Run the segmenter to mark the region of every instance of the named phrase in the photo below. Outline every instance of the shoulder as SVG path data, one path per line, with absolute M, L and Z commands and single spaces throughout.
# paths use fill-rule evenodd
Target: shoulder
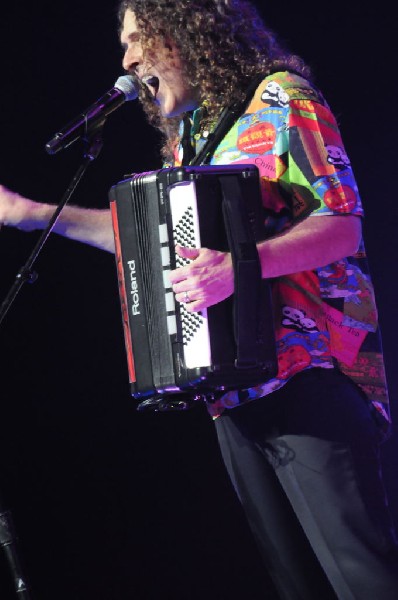
M 315 102 L 326 106 L 326 103 L 320 91 L 310 82 L 297 74 L 286 71 L 269 74 L 263 79 L 257 87 L 253 96 L 247 108 L 247 112 L 252 113 L 268 107 L 275 107 L 286 108 L 290 105 L 291 101 L 300 101 Z

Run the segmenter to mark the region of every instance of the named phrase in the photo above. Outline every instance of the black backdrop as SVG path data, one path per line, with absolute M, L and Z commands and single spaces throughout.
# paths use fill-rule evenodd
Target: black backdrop
M 254 600 L 275 597 L 220 461 L 211 422 L 201 406 L 184 414 L 138 415 L 129 393 L 113 256 L 52 235 L 37 261 L 38 282 L 25 285 L 2 324 L 0 335 L 1 369 L 0 490 L 12 512 L 19 538 L 19 553 L 29 579 L 34 600 L 92 600 L 131 599 L 210 600 L 240 597 Z M 266 18 L 293 50 L 303 55 L 314 67 L 320 85 L 337 115 L 358 180 L 367 216 L 364 226 L 373 279 L 376 284 L 393 412 L 398 418 L 395 338 L 398 334 L 394 311 L 398 301 L 395 260 L 397 220 L 394 91 L 393 65 L 389 45 L 395 30 L 385 2 L 366 8 L 347 3 L 324 4 L 309 2 L 258 3 Z M 32 198 L 52 202 L 58 202 L 82 158 L 79 144 L 51 158 L 43 146 L 56 130 L 112 86 L 121 71 L 113 2 L 101 6 L 93 1 L 20 2 L 2 7 L 1 40 L 0 182 Z M 112 115 L 105 127 L 105 147 L 77 190 L 72 202 L 87 207 L 106 207 L 108 189 L 127 173 L 159 168 L 158 137 L 147 125 L 138 104 L 132 102 Z M 39 235 L 3 228 L 0 233 L 1 299 L 5 295 Z M 383 446 L 383 465 L 394 518 L 398 523 L 397 442 L 395 437 Z M 0 598 L 11 597 L 6 561 L 0 556 Z

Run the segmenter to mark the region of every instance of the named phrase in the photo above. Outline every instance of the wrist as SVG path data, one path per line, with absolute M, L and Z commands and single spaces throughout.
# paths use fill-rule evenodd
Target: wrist
M 15 196 L 13 204 L 13 207 L 8 224 L 22 230 L 27 231 L 44 228 L 48 222 L 52 214 L 54 209 L 51 205 L 38 203 L 18 195 Z

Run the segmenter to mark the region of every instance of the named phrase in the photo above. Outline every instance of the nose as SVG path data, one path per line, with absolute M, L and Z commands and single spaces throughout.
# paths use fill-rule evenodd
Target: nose
M 141 52 L 137 49 L 133 47 L 128 47 L 125 51 L 123 58 L 122 64 L 123 68 L 126 72 L 137 74 L 139 66 L 142 60 L 142 56 Z

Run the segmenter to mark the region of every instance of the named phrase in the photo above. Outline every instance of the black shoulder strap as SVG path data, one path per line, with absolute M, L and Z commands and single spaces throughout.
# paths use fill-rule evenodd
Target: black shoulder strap
M 262 320 L 260 311 L 265 309 L 260 304 L 262 280 L 261 267 L 255 237 L 251 227 L 246 205 L 241 189 L 239 178 L 234 176 L 219 177 L 223 197 L 222 210 L 234 272 L 234 292 L 233 323 L 236 346 L 236 359 L 235 366 L 239 369 L 259 367 L 259 325 Z
M 251 99 L 261 81 L 262 81 L 266 75 L 262 74 L 254 78 L 247 90 L 245 97 L 243 101 L 235 102 L 224 108 L 216 125 L 212 133 L 210 133 L 206 142 L 202 148 L 191 161 L 190 164 L 194 166 L 198 166 L 208 164 L 216 148 L 234 124 L 236 120 L 240 117 L 248 103 Z

